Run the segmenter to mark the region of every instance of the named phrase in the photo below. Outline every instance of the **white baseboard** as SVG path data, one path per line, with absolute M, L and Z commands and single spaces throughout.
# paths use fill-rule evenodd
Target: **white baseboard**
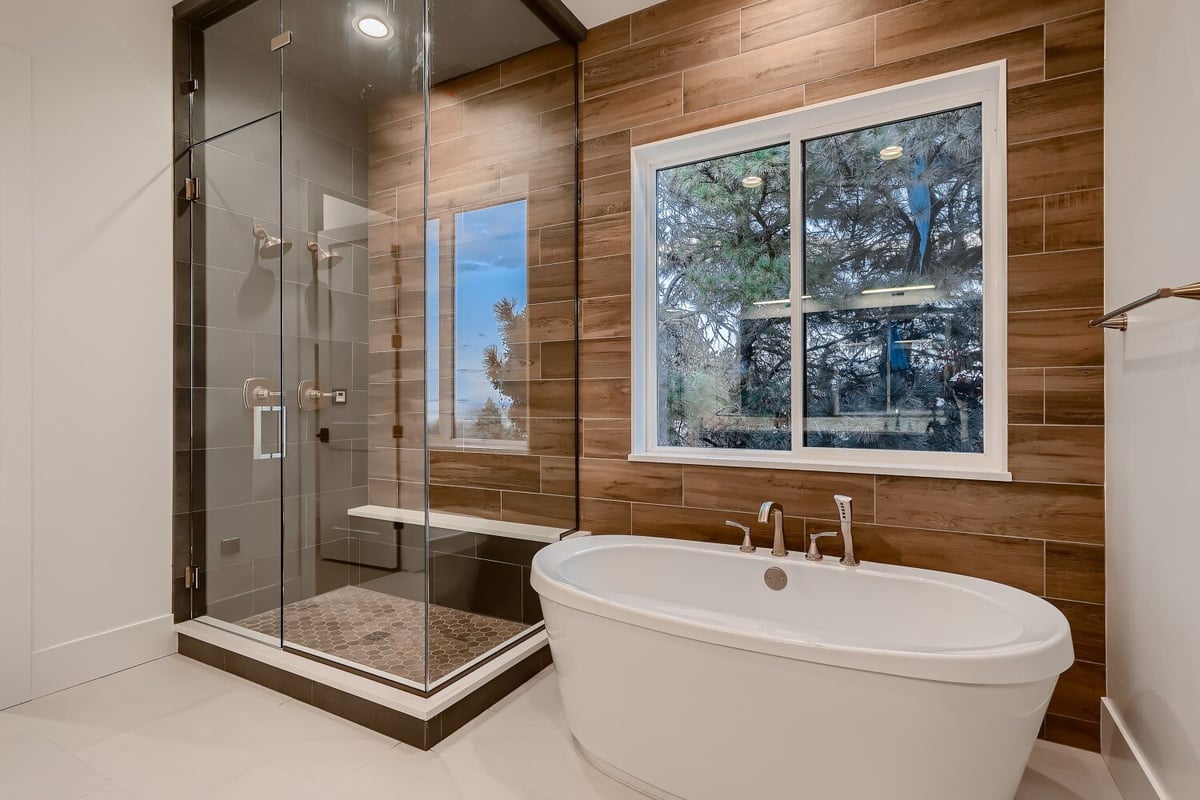
M 1109 698 L 1103 698 L 1101 709 L 1101 750 L 1109 770 L 1124 800 L 1172 800 L 1146 760 L 1136 741 L 1129 734 L 1128 729 L 1116 708 L 1112 704 Z
M 176 652 L 177 647 L 172 615 L 167 614 L 32 652 L 33 692 L 35 698 L 92 680 Z

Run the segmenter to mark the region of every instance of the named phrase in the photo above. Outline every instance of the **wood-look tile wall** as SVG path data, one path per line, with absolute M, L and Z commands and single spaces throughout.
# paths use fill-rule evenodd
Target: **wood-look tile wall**
M 492 308 L 454 309 L 455 216 L 459 213 L 525 199 L 528 229 L 527 322 L 510 343 L 522 364 L 507 375 L 525 382 L 529 395 L 524 409 L 515 412 L 527 420 L 528 449 L 500 452 L 457 449 L 431 434 L 428 472 L 431 509 L 571 529 L 576 525 L 574 459 L 576 446 L 575 385 L 575 172 L 575 54 L 573 46 L 555 43 L 435 86 L 430 97 L 428 209 L 423 208 L 425 111 L 404 97 L 372 109 L 368 150 L 371 208 L 379 214 L 369 231 L 371 310 L 371 337 L 369 502 L 392 507 L 421 508 L 424 502 L 425 303 L 424 217 L 438 221 L 440 270 L 439 352 L 427 355 L 439 367 L 441 408 L 453 407 L 454 313 L 492 315 Z M 618 357 L 599 353 L 596 361 L 619 374 L 628 373 Z
M 752 524 L 752 505 L 770 497 L 786 508 L 792 549 L 803 548 L 806 534 L 833 526 L 835 491 L 853 495 L 861 522 L 855 540 L 863 558 L 973 575 L 1013 585 L 1048 598 L 1070 619 L 1078 662 L 1060 679 L 1043 732 L 1048 739 L 1098 749 L 1099 700 L 1104 688 L 1103 337 L 1085 325 L 1102 303 L 1102 132 L 1103 0 L 670 0 L 594 29 L 581 47 L 582 231 L 580 274 L 581 306 L 582 527 L 596 532 L 659 535 L 734 543 L 726 518 Z M 971 66 L 1007 58 L 1009 154 L 1009 424 L 1012 484 L 629 463 L 630 228 L 629 147 Z M 769 544 L 765 526 L 754 525 L 760 543 Z

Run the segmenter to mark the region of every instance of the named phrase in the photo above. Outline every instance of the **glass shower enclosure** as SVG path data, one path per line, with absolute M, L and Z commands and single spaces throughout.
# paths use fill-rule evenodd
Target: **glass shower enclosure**
M 258 0 L 193 4 L 175 38 L 182 101 L 175 125 L 182 189 L 176 215 L 177 489 L 176 562 L 184 564 L 176 613 L 426 694 L 536 631 L 542 615 L 528 578 L 533 552 L 577 527 L 576 300 L 576 50 L 520 0 Z

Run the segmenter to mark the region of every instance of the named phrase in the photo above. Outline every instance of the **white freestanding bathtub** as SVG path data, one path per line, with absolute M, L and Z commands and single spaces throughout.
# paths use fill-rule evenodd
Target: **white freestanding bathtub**
M 689 800 L 776 800 L 1013 800 L 1058 675 L 1073 662 L 1068 623 L 1057 609 L 1033 595 L 1000 584 L 938 572 L 868 563 L 846 568 L 834 558 L 808 563 L 800 552 L 778 559 L 762 548 L 750 555 L 733 546 L 628 536 L 595 536 L 564 540 L 541 550 L 533 561 L 532 586 L 540 595 L 568 722 L 579 748 L 597 768 L 653 797 Z M 763 579 L 772 566 L 786 573 L 786 587 L 773 591 Z

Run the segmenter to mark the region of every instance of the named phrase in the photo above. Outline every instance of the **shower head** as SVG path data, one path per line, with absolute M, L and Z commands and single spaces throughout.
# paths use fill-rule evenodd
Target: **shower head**
M 259 249 L 259 257 L 266 259 L 276 259 L 289 252 L 293 244 L 271 235 L 262 225 L 255 225 L 253 231 L 254 237 L 261 242 Z
M 317 264 L 331 268 L 337 265 L 343 260 L 343 256 L 321 247 L 319 243 L 315 241 L 311 241 L 307 243 L 309 251 L 313 253 Z

